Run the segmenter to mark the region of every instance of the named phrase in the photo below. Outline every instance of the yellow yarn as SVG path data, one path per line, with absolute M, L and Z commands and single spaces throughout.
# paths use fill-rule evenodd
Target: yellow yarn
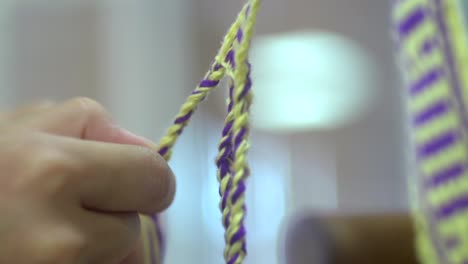
M 232 98 L 228 99 L 228 104 L 232 104 L 232 110 L 228 112 L 225 123 L 233 123 L 228 135 L 222 138 L 221 142 L 231 141 L 233 146 L 238 138 L 239 140 L 237 147 L 233 148 L 234 153 L 230 165 L 230 170 L 222 179 L 220 168 L 218 172 L 218 179 L 220 183 L 220 193 L 222 197 L 228 194 L 226 207 L 222 209 L 223 223 L 228 222 L 225 226 L 225 240 L 226 244 L 224 252 L 226 263 L 238 264 L 242 263 L 246 255 L 245 248 L 245 235 L 242 231 L 245 214 L 245 202 L 244 193 L 239 191 L 239 187 L 248 175 L 249 170 L 247 160 L 247 153 L 249 149 L 248 136 L 249 110 L 252 100 L 252 94 L 250 90 L 245 88 L 249 86 L 249 76 L 248 53 L 258 10 L 260 5 L 260 0 L 249 0 L 245 5 L 228 31 L 210 69 L 201 83 L 188 98 L 181 108 L 175 122 L 168 130 L 166 134 L 160 141 L 160 153 L 166 160 L 170 160 L 172 153 L 172 149 L 182 131 L 188 124 L 191 116 L 199 105 L 218 84 L 221 79 L 227 76 L 233 88 Z M 142 216 L 142 222 L 145 244 L 145 263 L 152 264 L 161 262 L 163 253 L 157 242 L 162 238 L 157 237 L 159 226 L 154 226 L 150 217 Z M 229 149 L 223 148 L 220 143 L 220 150 L 217 160 L 223 157 Z M 226 60 L 231 51 L 234 55 L 232 59 L 235 66 Z M 235 237 L 237 233 L 240 238 Z M 240 30 L 242 34 L 238 35 Z

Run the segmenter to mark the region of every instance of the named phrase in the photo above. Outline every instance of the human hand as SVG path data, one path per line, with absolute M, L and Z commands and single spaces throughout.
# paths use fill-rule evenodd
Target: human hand
M 166 209 L 173 200 L 175 189 L 175 179 L 166 162 L 157 153 L 153 144 L 149 141 L 125 131 L 112 123 L 102 106 L 89 99 L 79 98 L 59 104 L 41 104 L 0 116 L 0 263 L 33 264 L 40 263 L 95 264 L 119 264 L 125 259 L 125 263 L 136 263 L 140 231 L 139 214 L 153 214 Z

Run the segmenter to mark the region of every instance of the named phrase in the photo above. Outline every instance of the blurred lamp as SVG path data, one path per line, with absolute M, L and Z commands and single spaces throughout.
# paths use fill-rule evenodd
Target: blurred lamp
M 351 41 L 345 38 L 334 34 L 323 32 L 299 32 L 280 35 L 275 35 L 258 38 L 252 43 L 251 59 L 254 66 L 252 76 L 254 83 L 255 100 L 252 108 L 253 120 L 252 125 L 258 130 L 291 131 L 318 129 L 333 129 L 351 122 L 362 115 L 369 108 L 373 92 L 375 68 L 367 54 Z

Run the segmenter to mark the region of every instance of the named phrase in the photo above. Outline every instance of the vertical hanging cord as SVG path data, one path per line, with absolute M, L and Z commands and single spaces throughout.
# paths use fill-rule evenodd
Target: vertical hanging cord
M 232 208 L 231 203 L 227 203 L 230 198 L 230 191 L 232 187 L 232 178 L 234 173 L 233 169 L 234 155 L 233 128 L 234 119 L 235 119 L 233 108 L 234 104 L 235 79 L 236 65 L 236 53 L 233 45 L 227 56 L 225 61 L 226 75 L 229 79 L 229 93 L 227 103 L 227 115 L 225 121 L 225 125 L 222 132 L 222 137 L 218 149 L 218 156 L 216 160 L 216 164 L 218 168 L 218 181 L 220 185 L 219 192 L 221 199 L 219 206 L 222 214 L 222 223 L 225 230 L 224 241 L 225 239 L 225 250 L 224 257 L 227 263 L 230 258 L 228 254 L 228 249 L 231 242 L 227 231 L 230 225 L 230 221 Z M 245 26 L 245 20 L 248 20 L 250 5 L 248 5 L 244 12 L 244 16 L 239 16 L 242 25 L 237 31 L 236 35 L 236 39 L 242 34 L 243 30 L 242 26 Z
M 225 250 L 225 259 L 227 264 L 239 264 L 243 262 L 247 253 L 246 246 L 245 213 L 246 215 L 245 198 L 245 181 L 249 174 L 249 168 L 247 160 L 247 153 L 249 149 L 249 112 L 252 101 L 252 94 L 251 89 L 252 83 L 250 77 L 250 65 L 248 62 L 248 53 L 258 10 L 260 3 L 259 1 L 253 1 L 246 11 L 247 19 L 244 27 L 239 30 L 233 46 L 235 51 L 234 58 L 235 62 L 234 77 L 233 105 L 232 110 L 234 117 L 233 128 L 233 145 L 234 159 L 232 163 L 232 181 L 229 187 L 228 207 L 230 207 L 229 224 L 226 232 L 227 242 Z
M 189 122 L 191 117 L 200 103 L 218 86 L 221 79 L 226 75 L 230 78 L 229 85 L 228 113 L 219 146 L 216 161 L 218 169 L 218 178 L 220 185 L 219 192 L 221 197 L 220 206 L 223 216 L 223 225 L 225 229 L 225 257 L 226 263 L 241 264 L 246 255 L 245 230 L 244 226 L 245 210 L 245 181 L 249 170 L 246 158 L 249 146 L 248 141 L 248 113 L 252 99 L 250 73 L 250 65 L 247 60 L 248 52 L 259 7 L 260 0 L 250 0 L 243 8 L 227 33 L 213 63 L 204 78 L 182 106 L 173 124 L 168 130 L 166 134 L 160 141 L 159 153 L 168 161 L 170 160 L 173 146 Z M 156 258 L 162 261 L 165 245 L 164 237 L 156 214 L 152 219 L 155 228 L 151 233 L 149 241 L 144 242 L 159 242 L 151 256 L 146 256 L 146 262 L 154 264 Z
M 230 209 L 227 206 L 227 202 L 229 194 L 229 189 L 232 182 L 231 178 L 232 172 L 233 151 L 232 134 L 232 129 L 234 118 L 232 110 L 233 102 L 234 82 L 232 72 L 235 66 L 234 58 L 233 56 L 234 52 L 231 48 L 226 59 L 227 67 L 226 66 L 227 72 L 226 73 L 229 77 L 229 94 L 227 102 L 228 106 L 226 119 L 218 149 L 218 155 L 216 159 L 217 172 L 217 176 L 219 184 L 219 194 L 221 198 L 219 205 L 222 216 L 222 223 L 225 231 L 229 225 Z M 228 242 L 226 235 L 225 238 L 225 243 Z
M 226 57 L 234 41 L 236 33 L 241 24 L 241 20 L 238 18 L 232 25 L 228 31 L 217 54 L 213 63 L 204 78 L 188 98 L 186 102 L 181 108 L 172 126 L 168 130 L 165 136 L 160 141 L 159 146 L 159 154 L 163 156 L 168 161 L 170 160 L 172 153 L 172 149 L 183 129 L 188 125 L 190 118 L 198 105 L 202 101 L 207 97 L 209 93 L 217 87 L 220 81 L 225 76 L 225 69 L 220 62 L 222 58 Z M 156 235 L 158 242 L 154 251 L 155 252 L 159 252 L 159 258 L 161 262 L 165 252 L 165 243 L 164 234 L 160 225 L 157 214 L 152 217 L 156 230 Z M 245 5 L 240 13 L 242 13 L 247 9 L 247 5 Z

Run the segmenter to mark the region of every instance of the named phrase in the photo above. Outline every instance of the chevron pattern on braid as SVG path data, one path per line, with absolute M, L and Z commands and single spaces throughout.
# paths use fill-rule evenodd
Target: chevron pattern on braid
M 246 255 L 244 219 L 245 215 L 245 180 L 249 170 L 246 161 L 246 156 L 248 148 L 248 112 L 251 102 L 251 93 L 250 66 L 247 61 L 249 47 L 255 22 L 260 0 L 249 0 L 237 17 L 236 21 L 232 24 L 225 37 L 212 65 L 204 78 L 188 98 L 179 111 L 172 126 L 170 126 L 165 136 L 160 140 L 159 149 L 159 154 L 169 161 L 172 155 L 172 149 L 200 103 L 215 89 L 226 75 L 230 78 L 228 106 L 228 112 L 218 151 L 220 151 L 216 159 L 216 164 L 218 168 L 218 178 L 220 185 L 219 191 L 221 197 L 220 206 L 223 216 L 223 225 L 225 229 L 225 238 L 226 244 L 225 255 L 226 263 L 238 264 L 242 262 Z M 146 242 L 147 247 L 154 249 L 150 256 L 145 256 L 145 263 L 161 263 L 164 255 L 164 237 L 156 214 L 152 219 L 155 227 L 151 234 L 157 238 Z M 236 67 L 238 60 L 240 67 Z M 152 244 L 158 242 L 156 246 Z
M 459 264 L 468 264 L 468 136 L 468 112 L 466 107 L 468 100 L 468 81 L 467 77 L 468 67 L 466 60 L 468 52 L 466 34 L 458 0 L 401 0 L 393 4 L 394 35 L 397 42 L 397 52 L 401 61 L 407 96 L 407 107 L 411 116 L 408 126 L 411 130 L 412 148 L 415 172 L 410 179 L 413 200 L 412 204 L 416 234 L 416 239 L 420 262 L 424 264 L 438 264 L 442 263 Z

